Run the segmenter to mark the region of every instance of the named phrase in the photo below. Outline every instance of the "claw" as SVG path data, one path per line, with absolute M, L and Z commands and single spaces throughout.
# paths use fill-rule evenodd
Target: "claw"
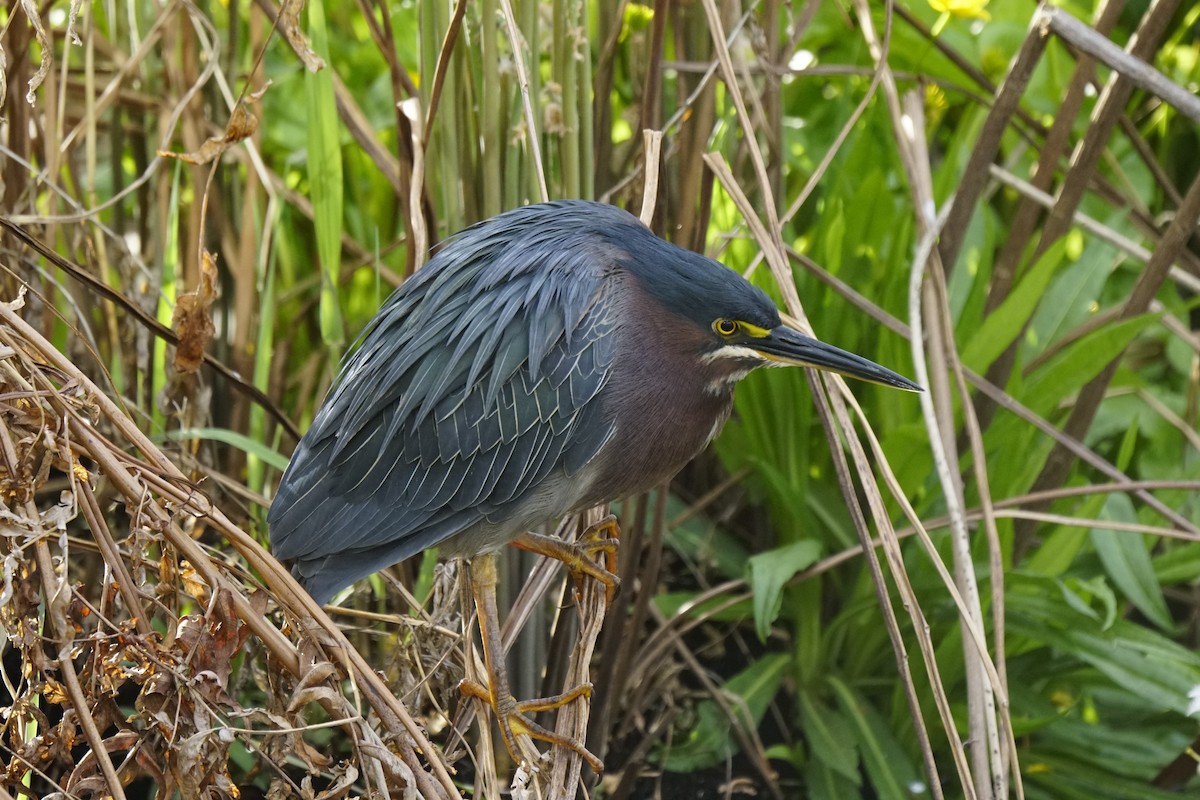
M 593 688 L 590 683 L 581 684 L 568 692 L 550 697 L 517 702 L 511 695 L 496 699 L 487 687 L 478 682 L 464 679 L 458 686 L 462 696 L 477 698 L 491 707 L 499 725 L 504 742 L 514 760 L 520 761 L 521 757 L 514 736 L 524 735 L 568 749 L 580 755 L 597 774 L 603 772 L 603 763 L 578 741 L 557 734 L 533 721 L 528 714 L 557 709 L 579 698 L 590 698 Z
M 590 578 L 604 585 L 606 605 L 612 602 L 620 583 L 617 575 L 620 528 L 614 515 L 609 515 L 584 531 L 576 542 L 565 542 L 559 538 L 526 532 L 512 541 L 515 546 L 562 562 L 571 573 L 575 583 L 576 593 L 582 594 L 584 578 Z M 603 566 L 597 561 L 603 555 Z

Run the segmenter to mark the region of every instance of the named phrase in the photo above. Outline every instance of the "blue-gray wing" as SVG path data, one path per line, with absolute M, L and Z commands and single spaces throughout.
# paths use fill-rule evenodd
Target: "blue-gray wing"
M 614 429 L 600 396 L 610 376 L 615 351 L 613 301 L 604 286 L 610 271 L 596 268 L 601 255 L 583 248 L 541 247 L 526 240 L 521 248 L 497 246 L 495 231 L 475 242 L 468 231 L 393 295 L 374 321 L 293 457 L 269 512 L 272 549 L 279 558 L 293 560 L 293 570 L 320 601 L 357 579 L 417 553 L 483 521 L 503 521 L 555 468 L 573 475 L 592 459 Z

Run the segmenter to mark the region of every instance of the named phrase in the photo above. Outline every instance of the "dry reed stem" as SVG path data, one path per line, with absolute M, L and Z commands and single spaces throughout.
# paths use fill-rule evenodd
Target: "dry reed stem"
M 913 346 L 918 363 L 918 380 L 928 390 L 919 397 L 925 418 L 931 449 L 951 522 L 953 553 L 956 580 L 975 627 L 983 630 L 983 615 L 971 551 L 970 539 L 963 513 L 966 505 L 963 482 L 950 465 L 960 463 L 956 439 L 956 425 L 945 364 L 956 365 L 958 361 L 945 293 L 938 291 L 944 273 L 941 263 L 933 258 L 934 281 L 923 283 L 926 264 L 914 265 L 909 311 L 913 329 Z M 878 64 L 900 159 L 906 173 L 916 215 L 916 229 L 922 239 L 936 237 L 935 203 L 923 107 L 909 96 L 903 104 L 865 3 L 857 0 L 855 6 L 873 57 Z M 979 660 L 992 657 L 973 649 L 964 634 L 964 657 L 967 679 L 969 740 L 976 797 L 995 799 L 1008 796 L 1004 762 L 1017 759 L 1016 751 L 1001 756 L 994 698 Z M 935 356 L 936 370 L 931 373 L 923 359 L 921 323 L 926 314 L 930 315 L 929 349 Z M 992 563 L 999 563 L 999 551 L 990 554 Z M 1002 582 L 1003 570 L 992 577 Z M 969 775 L 959 774 L 965 785 Z M 997 673 L 1003 672 L 997 658 Z M 984 508 L 990 501 L 984 494 Z

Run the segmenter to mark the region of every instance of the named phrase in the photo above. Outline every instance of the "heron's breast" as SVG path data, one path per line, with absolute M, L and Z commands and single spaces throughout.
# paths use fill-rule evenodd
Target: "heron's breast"
M 614 365 L 614 372 L 601 398 L 616 425 L 614 434 L 597 456 L 591 494 L 598 501 L 616 499 L 651 489 L 672 477 L 711 442 L 731 415 L 734 382 L 718 380 L 713 368 L 698 358 L 705 333 L 685 321 L 663 316 L 660 309 L 650 322 L 633 329 L 623 327 Z M 648 319 L 644 314 L 633 318 Z

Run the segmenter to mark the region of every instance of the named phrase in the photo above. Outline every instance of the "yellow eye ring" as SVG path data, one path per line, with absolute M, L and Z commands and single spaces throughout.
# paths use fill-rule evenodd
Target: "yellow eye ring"
M 713 328 L 715 332 L 722 336 L 731 336 L 737 332 L 738 328 L 738 323 L 733 320 L 726 318 L 720 318 L 713 322 Z

